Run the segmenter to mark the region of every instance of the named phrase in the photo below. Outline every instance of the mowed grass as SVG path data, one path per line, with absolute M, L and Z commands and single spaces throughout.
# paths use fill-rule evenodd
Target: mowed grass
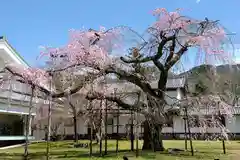
M 135 152 L 130 152 L 130 141 L 119 141 L 119 151 L 120 152 L 116 153 L 116 140 L 108 140 L 108 154 L 102 157 L 100 156 L 99 151 L 99 145 L 93 145 L 93 153 L 92 157 L 89 157 L 89 148 L 74 148 L 73 146 L 74 142 L 70 141 L 50 142 L 50 159 L 55 160 L 85 160 L 90 159 L 107 160 L 111 160 L 122 159 L 123 155 L 126 155 L 131 160 L 149 160 L 153 159 L 166 160 L 197 160 L 201 159 L 208 160 L 213 160 L 218 157 L 221 160 L 240 160 L 240 142 L 236 141 L 230 141 L 226 142 L 227 155 L 223 155 L 222 145 L 222 141 L 193 141 L 194 152 L 194 156 L 191 156 L 190 147 L 188 143 L 188 151 L 182 152 L 175 154 L 171 154 L 166 151 L 162 152 L 155 152 L 147 151 L 149 152 L 139 150 L 139 157 L 135 157 Z M 34 160 L 46 160 L 46 143 L 42 142 L 41 143 L 37 143 L 29 145 L 29 159 Z M 0 150 L 0 159 L 3 160 L 12 159 L 16 160 L 19 159 L 23 159 L 24 147 L 19 147 L 17 148 Z M 171 140 L 164 141 L 164 148 L 177 148 L 184 149 L 184 141 Z M 142 141 L 139 141 L 139 149 L 142 145 Z M 79 141 L 82 143 L 86 143 L 89 141 Z M 104 151 L 104 141 L 103 143 L 103 153 Z

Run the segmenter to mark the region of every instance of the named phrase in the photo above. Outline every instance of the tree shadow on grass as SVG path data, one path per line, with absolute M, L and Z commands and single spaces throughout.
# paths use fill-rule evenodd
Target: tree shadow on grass
M 86 151 L 79 151 L 71 152 L 67 151 L 62 154 L 56 157 L 59 158 L 85 158 L 90 157 L 90 153 L 88 151 L 86 154 Z M 103 150 L 102 155 L 98 152 L 96 152 L 92 153 L 92 157 L 116 157 L 117 155 L 116 151 L 114 150 L 108 150 L 107 155 L 104 155 L 104 151 Z M 121 154 L 131 152 L 128 150 L 121 150 L 117 153 Z
M 183 151 L 178 153 L 172 154 L 171 154 L 167 152 L 163 152 L 160 154 L 166 155 L 171 157 L 172 156 L 180 158 L 187 158 L 194 157 L 196 159 L 215 159 L 213 158 L 224 156 L 223 154 L 212 151 L 213 152 L 209 151 L 211 152 L 207 151 L 208 152 L 200 151 L 202 152 L 196 151 L 195 150 L 194 155 L 193 157 L 190 151 Z M 225 156 L 227 156 L 226 154 Z
M 186 151 L 174 154 L 171 154 L 167 152 L 153 152 L 139 151 L 139 157 L 141 157 L 145 159 L 155 159 L 158 157 L 162 156 L 180 158 L 188 158 L 192 157 L 191 152 Z M 108 151 L 108 154 L 101 156 L 99 152 L 98 153 L 94 153 L 93 152 L 92 157 L 98 158 L 96 157 L 112 158 L 116 158 L 117 156 L 121 156 L 125 155 L 128 157 L 135 157 L 135 152 L 131 152 L 128 150 L 120 150 L 117 155 L 116 150 L 110 150 L 112 151 Z M 60 155 L 56 155 L 56 158 L 68 159 L 69 158 L 89 158 L 90 156 L 90 154 L 82 151 L 78 151 L 72 152 L 66 151 Z M 208 159 L 215 158 L 219 156 L 219 154 L 212 152 L 196 152 L 194 156 L 193 157 L 197 159 Z M 53 155 L 52 153 L 51 155 Z
M 56 151 L 50 152 L 50 156 L 56 158 L 62 159 L 75 158 L 88 158 L 90 157 L 90 153 L 86 151 L 82 151 L 74 150 L 73 151 L 69 150 L 67 151 Z M 18 159 L 22 159 L 24 158 L 22 153 L 1 153 L 0 155 L 0 159 L 7 159 L 5 160 L 12 159 L 16 160 Z M 41 152 L 29 153 L 28 159 L 32 160 L 35 159 L 46 159 L 46 152 L 44 151 L 39 151 Z M 107 155 L 104 155 L 104 152 L 102 153 L 103 157 L 116 157 L 117 155 L 116 151 L 114 150 L 109 150 Z M 93 152 L 92 155 L 92 157 L 101 157 L 100 153 L 98 152 Z M 118 153 L 120 154 L 127 153 L 130 151 L 128 150 L 120 150 Z
M 162 152 L 151 152 L 143 151 L 139 150 L 139 157 L 150 160 L 153 159 L 159 158 L 162 156 L 168 158 L 166 157 L 183 158 L 188 158 L 192 157 L 191 152 L 187 151 L 179 152 L 180 153 L 171 154 L 166 151 Z M 89 158 L 90 156 L 89 152 L 87 151 L 70 150 L 66 151 L 54 151 L 50 153 L 50 156 L 59 159 L 81 158 Z M 93 152 L 92 155 L 93 158 L 101 158 L 99 157 L 108 158 L 116 158 L 116 157 L 125 155 L 130 158 L 135 157 L 135 152 L 132 152 L 128 150 L 119 150 L 118 155 L 115 150 L 108 150 L 107 155 L 104 155 L 104 150 L 102 157 L 99 152 Z M 220 153 L 212 152 L 195 152 L 193 157 L 196 159 L 212 159 L 218 157 L 222 156 L 221 155 Z M 8 160 L 12 159 L 16 160 L 19 159 L 23 159 L 23 154 L 17 153 L 1 153 L 0 155 L 0 159 L 4 159 Z M 37 159 L 46 159 L 46 152 L 42 151 L 43 152 L 30 153 L 28 159 L 32 160 Z

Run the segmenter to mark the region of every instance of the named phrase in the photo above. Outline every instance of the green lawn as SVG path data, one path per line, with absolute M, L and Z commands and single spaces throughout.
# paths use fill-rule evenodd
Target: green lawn
M 227 154 L 225 155 L 222 154 L 222 143 L 217 141 L 193 141 L 195 153 L 194 157 L 192 157 L 190 152 L 188 151 L 172 155 L 166 152 L 161 152 L 163 153 L 157 152 L 156 153 L 150 152 L 143 152 L 139 149 L 139 154 L 140 154 L 138 158 L 135 157 L 135 153 L 129 151 L 130 149 L 130 141 L 119 141 L 119 153 L 116 155 L 115 148 L 116 145 L 114 140 L 108 140 L 108 155 L 103 157 L 99 157 L 99 146 L 95 145 L 93 148 L 93 155 L 92 159 L 96 159 L 100 160 L 104 159 L 108 160 L 115 159 L 122 159 L 122 156 L 125 155 L 129 157 L 129 160 L 135 160 L 133 159 L 144 160 L 158 159 L 161 160 L 197 160 L 201 159 L 212 160 L 215 158 L 220 158 L 220 160 L 240 160 L 240 153 L 238 153 L 240 150 L 240 142 L 236 141 L 232 141 L 226 142 Z M 84 160 L 90 159 L 89 156 L 89 148 L 73 148 L 73 142 L 69 141 L 62 141 L 60 142 L 51 142 L 51 159 L 55 160 L 75 160 L 79 159 Z M 34 159 L 38 160 L 45 159 L 46 143 L 41 143 L 31 144 L 29 147 L 30 155 L 30 159 Z M 0 159 L 12 159 L 16 160 L 18 159 L 22 159 L 22 155 L 24 151 L 23 147 L 19 147 L 19 148 L 0 150 Z M 169 140 L 164 142 L 165 148 L 184 148 L 184 141 L 175 141 Z M 142 143 L 141 140 L 139 146 L 141 147 Z M 104 144 L 103 149 L 104 151 Z

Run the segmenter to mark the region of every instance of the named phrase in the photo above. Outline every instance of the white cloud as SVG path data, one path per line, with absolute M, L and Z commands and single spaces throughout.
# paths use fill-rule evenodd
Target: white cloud
M 200 3 L 201 0 L 196 0 L 196 3 Z

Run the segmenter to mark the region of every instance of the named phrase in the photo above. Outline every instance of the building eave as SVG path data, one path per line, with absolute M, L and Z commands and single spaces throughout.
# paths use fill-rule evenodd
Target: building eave
M 12 45 L 7 41 L 6 37 L 2 36 L 0 38 L 0 42 L 4 43 L 5 45 L 17 59 L 21 62 L 23 62 L 21 63 L 29 67 L 30 66 L 24 59 L 16 50 L 13 46 L 12 48 Z

